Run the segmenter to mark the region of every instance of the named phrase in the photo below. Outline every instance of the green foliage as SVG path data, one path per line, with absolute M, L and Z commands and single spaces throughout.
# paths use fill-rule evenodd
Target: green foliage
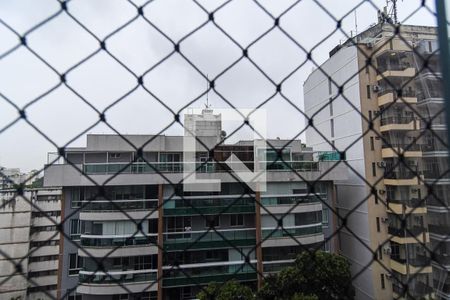
M 351 283 L 352 279 L 350 271 L 350 266 L 347 260 L 343 257 L 321 251 L 312 253 L 306 252 L 301 253 L 297 258 L 293 267 L 289 267 L 284 269 L 277 275 L 272 276 L 266 279 L 261 290 L 258 293 L 258 299 L 265 300 L 298 299 L 293 297 L 311 297 L 316 296 L 318 300 L 333 299 L 354 299 L 354 291 Z M 301 299 L 310 299 L 308 298 L 298 298 Z
M 234 280 L 227 282 L 223 284 L 215 283 L 211 283 L 204 289 L 196 296 L 201 300 L 251 300 L 255 299 L 254 293 L 252 291 L 249 287 L 245 286 Z

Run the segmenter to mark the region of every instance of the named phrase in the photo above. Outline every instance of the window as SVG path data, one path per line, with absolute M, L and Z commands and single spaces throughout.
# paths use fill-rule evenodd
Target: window
M 330 116 L 334 115 L 333 114 L 333 104 L 332 100 L 333 102 L 332 98 L 330 98 L 329 107 Z
M 186 233 L 184 232 L 190 232 L 192 228 L 191 227 L 191 218 L 189 217 L 170 217 L 168 218 L 167 219 L 167 234 L 168 232 L 167 238 L 170 239 L 185 238 L 189 238 L 191 237 L 190 233 Z M 175 233 L 177 232 L 185 233 L 185 234 L 169 234 L 171 233 Z
M 376 174 L 376 163 L 374 162 L 372 162 L 372 176 L 374 176 L 375 178 Z
M 82 188 L 75 188 L 72 190 L 71 197 L 71 208 L 79 208 L 81 205 L 81 200 L 84 200 L 84 189 Z
M 119 295 L 115 295 L 113 296 L 113 300 L 127 300 L 129 299 L 129 295 L 127 294 L 123 294 Z
M 378 191 L 379 190 L 375 189 L 374 198 L 375 204 L 379 205 L 378 204 L 379 200 L 378 195 Z
M 205 226 L 206 228 L 213 227 L 215 228 L 220 227 L 220 217 L 218 216 L 207 216 L 207 218 L 205 218 Z
M 109 158 L 111 158 L 116 159 L 121 157 L 121 153 L 109 153 Z
M 333 94 L 332 93 L 332 84 L 331 77 L 328 77 L 328 83 L 329 95 Z
M 330 127 L 331 137 L 334 137 L 335 136 L 334 129 L 334 119 L 330 119 Z
M 372 121 L 373 119 L 372 111 L 370 109 L 368 112 L 368 117 L 369 121 Z
M 392 50 L 393 50 L 393 42 L 392 38 L 389 42 L 389 49 Z
M 327 208 L 323 208 L 322 211 L 322 226 L 324 227 L 328 227 L 329 223 L 329 209 Z
M 75 253 L 71 253 L 70 255 L 69 253 L 69 276 L 72 275 L 78 275 L 79 272 L 82 266 L 82 258 L 77 255 L 79 254 Z
M 82 300 L 82 295 L 78 295 L 76 294 L 74 295 L 70 295 L 68 296 L 68 300 Z
M 370 148 L 373 152 L 375 150 L 374 147 L 374 137 L 370 137 Z
M 376 217 L 376 222 L 377 232 L 380 232 L 380 218 L 378 217 Z
M 241 214 L 232 214 L 234 215 L 230 215 L 231 219 L 230 224 L 230 226 L 243 226 L 244 224 L 244 216 Z
M 134 257 L 134 269 L 136 270 L 153 269 L 152 256 L 148 255 L 146 256 L 138 256 Z
M 382 249 L 382 245 L 379 245 L 378 250 L 378 259 L 381 260 L 383 259 Z
M 384 274 L 380 274 L 381 288 L 384 289 L 385 289 L 385 281 Z
M 80 237 L 83 230 L 84 232 L 84 222 L 79 220 L 80 219 L 71 219 L 70 222 L 70 236 L 72 240 L 80 240 Z
M 371 99 L 371 86 L 369 85 L 366 86 L 367 92 L 367 98 L 370 99 Z

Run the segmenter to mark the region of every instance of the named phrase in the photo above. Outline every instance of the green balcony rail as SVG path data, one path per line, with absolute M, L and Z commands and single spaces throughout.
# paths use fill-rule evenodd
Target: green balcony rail
M 286 227 L 283 229 L 278 229 L 272 228 L 274 229 L 268 229 L 266 228 L 262 229 L 262 239 L 271 238 L 291 237 L 292 236 L 297 237 L 311 235 L 318 234 L 322 233 L 322 224 L 320 223 L 321 224 L 308 225 L 307 227 L 301 226 L 303 227 Z
M 79 283 L 85 283 L 100 284 L 125 283 L 142 282 L 155 281 L 157 278 L 157 270 L 140 270 L 136 271 L 114 272 L 112 271 L 107 273 L 101 272 L 95 272 L 95 273 L 81 270 L 79 273 Z
M 157 234 L 153 234 L 146 236 L 139 235 L 133 236 L 114 236 L 92 235 L 81 235 L 81 245 L 87 247 L 115 247 L 120 246 L 125 247 L 130 246 L 151 245 L 151 244 L 155 245 L 157 240 Z
M 205 233 L 207 231 L 191 231 L 193 232 L 186 231 L 178 233 L 176 232 L 164 233 L 164 250 L 182 250 L 187 248 L 191 249 L 212 248 L 233 247 L 229 244 L 236 246 L 242 246 L 255 245 L 256 241 L 256 235 L 254 227 L 249 229 L 223 230 L 218 230 L 219 234 L 213 230 Z

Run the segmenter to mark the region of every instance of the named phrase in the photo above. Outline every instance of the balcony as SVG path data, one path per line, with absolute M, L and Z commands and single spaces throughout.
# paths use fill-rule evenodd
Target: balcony
M 446 237 L 449 236 L 450 236 L 450 226 L 446 225 L 439 225 L 429 224 L 428 227 L 430 233 Z
M 380 123 L 380 132 L 391 131 L 404 131 L 419 130 L 420 128 L 420 121 L 416 117 L 410 116 L 403 117 L 399 116 L 389 116 L 387 117 L 385 116 L 381 118 Z
M 390 263 L 392 270 L 404 275 L 410 274 L 427 273 L 432 273 L 432 268 L 430 264 L 431 262 L 430 258 L 419 255 L 417 257 L 406 260 L 405 258 L 401 258 L 393 256 L 392 255 Z
M 163 287 L 167 287 L 186 286 L 190 285 L 207 284 L 211 282 L 224 282 L 231 279 L 234 279 L 238 281 L 256 281 L 256 265 L 253 261 L 251 264 L 239 261 L 231 261 L 229 262 L 220 262 L 185 265 L 180 265 L 179 267 L 165 266 L 163 268 L 164 272 Z
M 239 213 L 255 213 L 255 199 L 250 197 L 239 195 L 235 195 L 233 196 L 210 196 L 201 198 L 199 197 L 188 197 L 165 200 L 164 207 L 164 216 L 185 216 L 202 214 L 209 215 Z
M 388 233 L 394 236 L 405 238 L 408 237 L 416 237 L 426 232 L 426 230 L 424 227 L 414 226 L 403 228 L 398 228 L 390 226 L 388 228 Z
M 184 162 L 162 163 L 150 163 L 136 162 L 134 163 L 92 163 L 83 165 L 83 169 L 85 173 L 90 175 L 99 174 L 141 174 L 164 173 L 182 173 L 184 169 Z M 267 171 L 290 171 L 294 170 L 300 172 L 308 172 L 319 171 L 319 162 L 311 161 L 262 161 L 261 164 L 265 164 Z M 224 162 L 197 162 L 195 166 L 196 173 L 215 173 L 228 172 L 232 169 Z M 253 169 L 254 162 L 242 162 L 251 170 Z
M 188 249 L 198 249 L 229 248 L 243 246 L 254 246 L 256 243 L 256 234 L 254 228 L 237 228 L 235 229 L 211 231 L 194 231 L 172 232 L 168 232 L 164 233 L 164 250 L 169 251 L 174 251 Z
M 274 228 L 262 228 L 262 239 L 269 239 L 287 237 L 291 238 L 292 237 L 304 236 L 318 234 L 322 234 L 322 223 L 319 224 L 315 224 L 292 227 L 286 227 L 278 229 Z
M 77 287 L 77 293 L 81 294 L 98 295 L 113 295 L 127 293 L 131 292 L 136 293 L 144 291 L 156 291 L 157 287 L 157 270 L 142 270 L 122 271 L 96 272 L 82 271 L 79 272 L 79 283 Z
M 394 158 L 398 157 L 399 154 L 403 154 L 404 157 L 422 157 L 422 154 L 421 145 L 417 144 L 383 144 L 382 147 L 382 158 Z
M 412 171 L 408 169 L 404 170 L 392 170 L 386 169 L 385 171 L 383 183 L 386 185 L 401 186 L 409 186 L 418 185 L 420 184 L 418 174 L 417 172 L 412 172 Z M 411 168 L 415 168 L 415 166 Z
M 416 93 L 413 91 L 410 92 L 406 90 L 402 90 L 402 96 L 400 97 L 397 96 L 397 92 L 393 90 L 385 90 L 385 91 L 378 93 L 378 104 L 380 107 L 394 103 L 405 104 L 415 104 L 418 102 L 418 98 L 416 97 Z
M 117 235 L 87 235 L 83 234 L 81 237 L 81 245 L 85 247 L 113 248 L 118 247 L 128 247 L 148 245 L 155 245 L 157 240 L 157 234 L 150 234 L 146 236 L 141 235 L 137 235 L 132 236 L 128 235 L 123 236 Z
M 274 261 L 264 261 L 263 264 L 263 269 L 264 273 L 276 273 L 289 266 L 292 266 L 295 261 L 294 259 L 288 259 L 290 260 Z
M 410 63 L 406 62 L 407 63 L 393 63 L 386 65 L 378 65 L 378 70 L 381 74 L 377 75 L 377 81 L 383 80 L 384 78 L 397 77 L 405 77 L 409 78 L 417 76 L 416 75 L 416 68 L 412 67 Z
M 262 206 L 269 206 L 290 205 L 288 206 L 295 205 L 321 203 L 326 200 L 327 196 L 326 194 L 319 194 L 315 195 L 311 194 L 297 194 L 295 195 L 288 195 L 266 196 L 262 196 L 261 200 Z
M 402 215 L 403 213 L 408 214 L 423 214 L 427 212 L 427 209 L 425 205 L 425 201 L 423 200 L 418 199 L 398 200 L 393 200 L 388 198 L 387 201 L 388 209 L 392 212 L 396 214 Z
M 85 212 L 100 212 L 123 211 L 132 211 L 147 210 L 151 210 L 156 208 L 158 204 L 158 199 L 139 199 L 137 200 L 85 200 L 81 201 L 82 211 Z

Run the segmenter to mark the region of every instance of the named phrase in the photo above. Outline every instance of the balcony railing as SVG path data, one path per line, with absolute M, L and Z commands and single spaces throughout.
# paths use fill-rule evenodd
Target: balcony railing
M 417 118 L 412 116 L 383 116 L 380 121 L 380 125 L 382 126 L 386 125 L 399 124 L 408 124 L 416 120 L 417 120 Z
M 385 149 L 393 149 L 398 150 L 396 151 L 400 153 L 403 151 L 421 151 L 422 145 L 418 144 L 396 144 L 386 143 L 382 143 L 382 148 Z
M 426 232 L 426 229 L 422 227 L 416 226 L 409 227 L 403 228 L 398 228 L 391 226 L 389 226 L 388 229 L 388 233 L 395 236 L 402 237 L 415 237 L 422 233 Z
M 82 210 L 83 212 L 96 211 L 119 211 L 123 210 L 127 211 L 138 210 L 147 210 L 156 208 L 158 203 L 158 199 L 142 199 L 138 200 L 85 200 L 81 201 Z
M 322 233 L 322 223 L 318 223 L 316 224 L 306 225 L 291 227 L 284 227 L 279 229 L 271 228 L 262 228 L 262 239 L 270 238 L 291 237 L 291 236 L 298 237 Z
M 164 204 L 164 215 L 188 215 L 201 213 L 206 214 L 233 213 L 250 213 L 255 211 L 255 200 L 249 197 L 243 197 L 240 195 L 223 196 L 215 195 L 217 196 L 201 197 L 192 197 L 188 196 L 183 198 L 177 198 L 166 200 Z
M 417 172 L 413 172 L 410 170 L 391 170 L 387 168 L 385 171 L 384 176 L 385 179 L 412 179 L 417 177 L 418 175 L 418 173 Z M 415 169 L 415 166 L 410 168 L 413 170 Z
M 83 169 L 86 174 L 134 174 L 169 173 L 179 173 L 184 171 L 184 162 L 162 163 L 148 163 L 138 162 L 129 164 L 125 163 L 93 163 L 84 165 Z M 260 162 L 261 166 L 265 164 L 267 171 L 289 171 L 294 170 L 300 172 L 310 172 L 319 171 L 319 162 L 313 161 L 270 161 L 264 162 Z M 201 173 L 229 172 L 231 170 L 229 166 L 224 163 L 210 162 L 204 163 L 196 163 L 195 168 L 196 172 Z M 242 162 L 248 167 L 253 171 L 253 162 Z
M 316 203 L 320 203 L 325 200 L 326 200 L 327 196 L 326 194 L 322 194 L 312 195 L 302 194 L 304 195 L 289 195 L 267 196 L 262 196 L 261 201 L 263 206 L 284 205 L 307 204 Z
M 171 266 L 163 266 L 164 273 L 163 286 L 165 287 L 208 283 L 211 282 L 223 282 L 231 279 L 235 279 L 241 281 L 251 281 L 256 280 L 256 263 L 253 261 L 249 264 L 242 261 L 229 261 L 225 262 L 219 262 L 199 264 L 189 265 L 181 265 L 175 268 Z
M 417 199 L 411 198 L 413 199 L 397 200 L 388 198 L 387 201 L 388 207 L 390 203 L 395 204 L 399 204 L 407 206 L 411 208 L 425 207 L 425 201 L 423 200 Z
M 255 228 L 234 228 L 236 229 L 217 230 L 217 232 L 212 230 L 208 231 L 194 231 L 168 232 L 164 233 L 164 246 L 166 250 L 181 250 L 187 248 L 191 249 L 210 248 L 215 248 L 239 246 L 255 245 L 256 241 L 256 237 Z
M 124 236 L 116 235 L 81 235 L 81 245 L 88 247 L 119 247 L 135 246 L 155 244 L 157 239 L 157 234 L 150 234 L 146 236 L 140 235 L 129 236 L 131 235 Z
M 443 225 L 439 225 L 429 224 L 428 227 L 430 233 L 433 233 L 446 236 L 450 236 L 450 226 Z
M 425 267 L 430 265 L 431 261 L 431 259 L 422 255 L 417 255 L 416 257 L 407 259 L 406 258 L 402 258 L 395 256 L 391 256 L 391 259 L 398 262 L 402 264 L 409 264 L 415 267 Z
M 82 283 L 105 284 L 118 283 L 143 282 L 150 281 L 155 281 L 157 278 L 157 270 L 142 270 L 120 271 L 111 271 L 106 273 L 98 271 L 99 272 L 93 272 L 81 270 L 79 273 L 79 282 Z
M 403 89 L 401 92 L 401 97 L 397 95 L 397 91 L 392 89 L 388 89 L 390 88 L 386 89 L 385 89 L 378 92 L 378 97 L 391 93 L 394 95 L 394 99 L 408 97 L 416 97 L 416 92 L 415 90 L 411 90 Z

